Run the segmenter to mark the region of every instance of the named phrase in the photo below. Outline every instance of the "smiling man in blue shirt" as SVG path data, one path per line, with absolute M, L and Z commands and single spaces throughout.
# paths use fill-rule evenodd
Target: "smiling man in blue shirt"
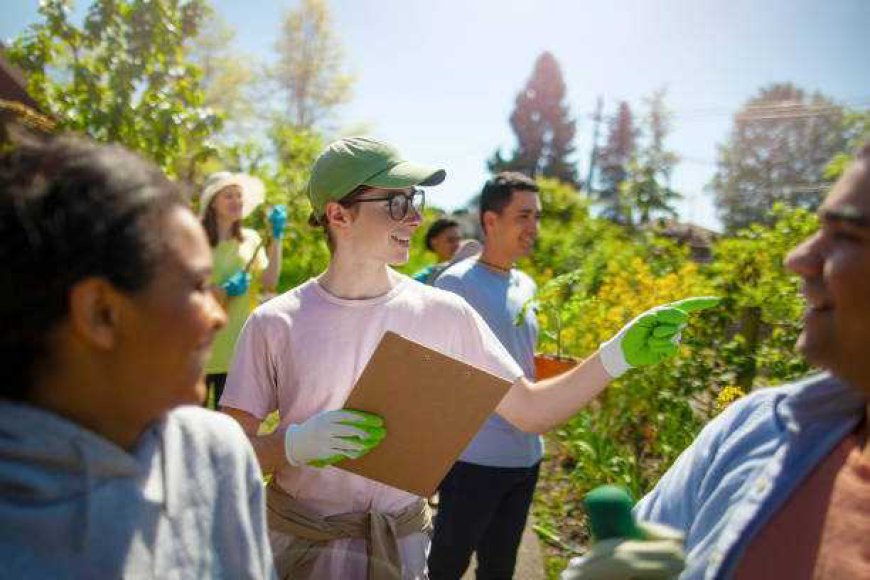
M 518 429 L 494 413 L 465 450 L 440 486 L 440 503 L 429 560 L 430 574 L 433 580 L 460 578 L 467 567 L 472 553 L 477 552 L 477 578 L 511 578 L 514 569 L 517 551 L 535 487 L 542 454 L 541 436 Z M 528 275 L 513 267 L 513 263 L 530 252 L 537 237 L 541 208 L 537 183 L 521 173 L 504 172 L 488 181 L 482 191 L 480 205 L 481 224 L 486 235 L 482 255 L 456 263 L 441 274 L 433 285 L 462 296 L 484 319 L 527 377 L 535 378 L 534 353 L 537 343 L 538 327 L 534 312 L 524 307 L 535 295 L 536 285 Z
M 681 578 L 870 578 L 870 556 L 866 547 L 870 532 L 870 448 L 867 441 L 870 387 L 870 144 L 866 144 L 851 167 L 835 185 L 820 208 L 821 229 L 791 252 L 785 266 L 802 278 L 807 308 L 797 347 L 809 361 L 827 372 L 781 388 L 764 388 L 735 403 L 708 425 L 635 509 L 638 520 L 667 525 L 685 533 L 685 563 L 673 544 L 654 534 L 645 541 L 608 540 L 595 545 L 587 556 L 573 561 L 562 577 L 567 580 L 625 577 L 666 578 L 685 564 Z

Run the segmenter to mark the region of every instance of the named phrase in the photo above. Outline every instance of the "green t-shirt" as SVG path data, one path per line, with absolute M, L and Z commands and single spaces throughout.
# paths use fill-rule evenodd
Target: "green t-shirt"
M 243 242 L 233 239 L 221 242 L 212 249 L 213 257 L 213 269 L 212 282 L 218 285 L 223 283 L 236 272 L 244 268 L 257 250 L 257 256 L 249 270 L 252 276 L 252 283 L 246 293 L 236 297 L 230 297 L 226 303 L 227 317 L 227 325 L 216 335 L 212 348 L 211 356 L 205 368 L 207 374 L 227 373 L 231 363 L 237 338 L 246 319 L 257 305 L 257 299 L 261 286 L 260 276 L 269 263 L 264 248 L 257 249 L 261 240 L 259 234 L 254 230 L 242 228 Z

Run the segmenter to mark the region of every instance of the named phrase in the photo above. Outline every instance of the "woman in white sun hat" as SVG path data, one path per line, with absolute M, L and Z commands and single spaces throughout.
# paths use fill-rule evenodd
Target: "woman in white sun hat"
M 278 281 L 281 267 L 281 241 L 286 223 L 286 209 L 282 206 L 274 206 L 267 215 L 271 228 L 271 238 L 265 251 L 265 244 L 256 230 L 242 227 L 242 220 L 252 213 L 264 200 L 264 186 L 260 180 L 248 174 L 225 172 L 213 173 L 206 179 L 200 199 L 200 216 L 212 249 L 214 262 L 212 280 L 219 298 L 227 312 L 228 323 L 215 339 L 210 359 L 205 370 L 208 390 L 214 393 L 213 402 L 216 408 L 221 397 L 238 335 L 247 317 L 257 304 L 259 290 L 274 291 Z

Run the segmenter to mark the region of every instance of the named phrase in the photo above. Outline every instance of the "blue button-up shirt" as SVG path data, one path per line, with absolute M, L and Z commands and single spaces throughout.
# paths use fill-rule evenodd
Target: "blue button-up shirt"
M 762 389 L 739 400 L 703 429 L 691 446 L 685 450 L 652 491 L 637 504 L 635 514 L 638 519 L 662 523 L 681 530 L 686 534 L 687 567 L 680 577 L 686 579 L 728 578 L 733 574 L 748 545 L 773 515 L 777 512 L 815 466 L 820 463 L 845 436 L 856 428 L 865 413 L 866 395 L 827 374 L 820 374 L 788 386 Z

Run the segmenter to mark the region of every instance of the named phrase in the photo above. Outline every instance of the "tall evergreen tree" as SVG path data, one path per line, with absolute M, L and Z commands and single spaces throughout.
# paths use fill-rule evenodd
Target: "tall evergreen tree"
M 847 148 L 847 135 L 842 108 L 819 92 L 809 95 L 791 83 L 767 85 L 745 104 L 736 115 L 728 141 L 719 147 L 718 168 L 711 185 L 721 219 L 728 229 L 735 230 L 754 222 L 770 223 L 771 215 L 769 210 L 776 201 L 813 210 L 820 203 L 829 184 L 824 171 L 832 158 Z
M 677 216 L 673 202 L 683 197 L 670 187 L 671 173 L 679 159 L 677 155 L 665 147 L 665 140 L 671 130 L 671 115 L 665 104 L 665 90 L 658 90 L 646 99 L 648 110 L 644 119 L 642 132 L 643 140 L 634 159 L 630 165 L 629 176 L 621 185 L 620 190 L 624 203 L 637 212 L 639 224 L 647 224 L 655 214 Z
M 565 99 L 565 85 L 559 65 L 552 53 L 544 52 L 536 61 L 532 74 L 523 90 L 516 97 L 514 110 L 510 118 L 510 124 L 517 138 L 517 145 L 509 159 L 505 159 L 499 149 L 487 163 L 489 170 L 493 173 L 506 170 L 519 171 L 531 176 L 551 177 L 572 185 L 578 185 L 576 166 L 570 158 L 574 151 L 573 142 L 577 125 L 571 117 Z
M 630 213 L 621 195 L 621 186 L 629 176 L 630 165 L 635 155 L 636 143 L 638 132 L 634 125 L 633 117 L 629 104 L 623 100 L 619 106 L 617 113 L 609 119 L 608 136 L 605 144 L 598 154 L 599 174 L 599 189 L 597 193 L 598 200 L 604 205 L 603 216 L 616 222 L 625 224 L 630 222 Z

